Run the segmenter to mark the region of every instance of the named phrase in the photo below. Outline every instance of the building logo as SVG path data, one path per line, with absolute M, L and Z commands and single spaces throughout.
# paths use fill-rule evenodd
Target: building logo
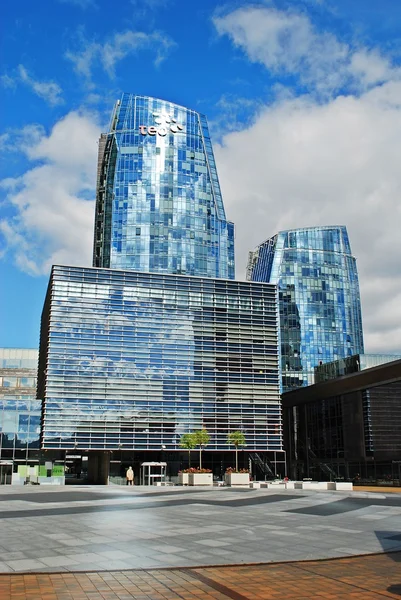
M 150 126 L 140 125 L 139 128 L 141 135 L 145 136 L 148 135 L 155 136 L 156 134 L 163 137 L 169 133 L 177 133 L 185 130 L 184 129 L 183 125 L 177 123 L 176 119 L 168 115 L 159 113 L 153 113 L 154 119 L 157 126 Z

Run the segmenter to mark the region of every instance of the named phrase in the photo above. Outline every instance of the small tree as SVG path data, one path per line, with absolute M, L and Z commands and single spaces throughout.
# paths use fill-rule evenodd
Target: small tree
M 197 446 L 197 442 L 196 441 L 193 433 L 186 433 L 181 436 L 179 446 L 184 449 L 188 450 L 189 460 L 189 468 L 191 465 L 191 450 L 195 448 Z
M 204 447 L 206 447 L 210 440 L 210 436 L 207 430 L 205 429 L 200 429 L 202 430 L 198 430 L 194 431 L 192 435 L 194 436 L 195 444 L 200 447 L 200 467 L 198 468 L 202 469 L 202 451 Z
M 235 447 L 236 459 L 236 470 L 238 473 L 238 449 L 241 445 L 241 447 L 245 447 L 246 445 L 245 435 L 240 431 L 235 431 L 230 433 L 229 432 L 227 439 L 227 443 L 230 445 L 234 445 Z

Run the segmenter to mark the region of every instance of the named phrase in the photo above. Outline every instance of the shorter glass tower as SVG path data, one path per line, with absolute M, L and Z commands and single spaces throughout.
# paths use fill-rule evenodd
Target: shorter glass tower
M 206 117 L 190 109 L 160 99 L 124 93 L 115 106 L 108 133 L 102 134 L 99 142 L 93 266 L 129 270 L 234 279 L 234 225 L 226 219 Z
M 283 391 L 314 383 L 314 368 L 322 364 L 363 352 L 363 339 L 360 297 L 356 261 L 352 255 L 347 232 L 345 226 L 323 226 L 282 231 L 264 242 L 249 256 L 247 275 L 248 280 L 278 284 L 279 291 L 282 385 Z

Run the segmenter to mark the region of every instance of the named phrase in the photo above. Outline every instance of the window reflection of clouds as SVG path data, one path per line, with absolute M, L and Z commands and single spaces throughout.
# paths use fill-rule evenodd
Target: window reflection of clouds
M 103 165 L 105 194 L 99 194 L 99 210 L 106 206 L 108 231 L 104 232 L 101 225 L 98 233 L 100 262 L 95 262 L 99 266 L 157 272 L 183 273 L 213 277 L 234 278 L 234 231 L 232 223 L 227 223 L 206 119 L 194 111 L 152 98 L 145 98 L 124 94 L 118 106 L 107 144 L 113 142 L 115 150 L 106 154 Z M 153 123 L 155 113 L 174 113 L 174 118 L 183 128 L 183 133 L 150 136 L 140 134 L 139 129 Z M 101 248 L 107 236 L 107 248 Z
M 40 431 L 41 403 L 34 398 L 36 383 L 36 371 L 38 359 L 38 351 L 27 349 L 0 349 L 0 457 L 11 461 L 18 455 L 16 453 L 27 450 L 27 443 L 29 448 L 38 447 Z
M 170 447 L 175 447 L 181 433 L 205 424 L 213 433 L 213 447 L 225 447 L 225 431 L 240 422 L 247 433 L 250 443 L 261 449 L 281 449 L 281 415 L 278 400 L 278 383 L 274 296 L 274 288 L 240 283 L 98 270 L 84 270 L 86 280 L 93 278 L 95 291 L 102 286 L 103 299 L 92 306 L 92 294 L 86 289 L 86 298 L 80 302 L 75 292 L 65 293 L 66 287 L 56 286 L 50 331 L 50 341 L 46 412 L 45 437 L 49 447 L 70 447 L 76 443 L 81 447 L 116 447 L 116 438 L 120 444 L 133 444 L 137 448 L 151 448 L 163 441 Z M 81 276 L 83 270 L 59 267 L 61 278 Z M 82 325 L 76 328 L 77 312 Z M 53 328 L 57 328 L 57 337 L 53 337 Z M 268 313 L 260 311 L 264 304 Z M 104 283 L 95 282 L 103 277 Z
M 283 379 L 283 389 L 314 383 L 314 368 L 320 364 L 364 351 L 359 290 L 356 262 L 352 256 L 347 233 L 345 227 L 318 227 L 281 232 L 262 244 L 252 256 L 249 266 L 249 277 L 254 280 L 278 283 L 279 287 Z

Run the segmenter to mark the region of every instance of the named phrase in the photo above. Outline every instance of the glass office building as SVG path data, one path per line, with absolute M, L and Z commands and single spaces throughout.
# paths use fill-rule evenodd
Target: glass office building
M 314 383 L 314 370 L 316 366 L 363 352 L 363 340 L 360 297 L 356 261 L 352 255 L 347 232 L 345 226 L 324 226 L 283 231 L 262 243 L 256 250 L 249 255 L 247 278 L 253 281 L 262 281 L 278 284 L 279 291 L 282 385 L 283 391 Z
M 375 483 L 401 485 L 401 361 L 399 357 L 380 355 L 359 355 L 320 367 L 321 375 L 328 376 L 315 385 L 290 391 L 282 396 L 287 454 L 290 477 L 296 479 L 309 478 L 318 479 L 355 479 L 354 483 Z
M 148 272 L 182 274 L 215 278 L 234 279 L 234 226 L 226 219 L 206 117 L 187 108 L 159 99 L 125 93 L 116 104 L 112 115 L 109 132 L 100 136 L 99 147 L 93 266 Z
M 28 466 L 35 467 L 39 462 L 39 449 L 41 406 L 41 402 L 36 399 L 36 383 L 38 359 L 38 351 L 34 349 L 8 348 L 0 348 L 0 485 L 15 483 L 24 480 Z
M 238 429 L 245 433 L 248 451 L 282 452 L 281 410 L 279 388 L 278 332 L 276 290 L 274 285 L 225 280 L 102 269 L 54 266 L 52 272 L 42 318 L 38 391 L 43 400 L 42 448 L 79 451 L 100 450 L 172 451 L 178 450 L 181 434 L 205 427 L 212 436 L 206 452 L 228 450 L 227 433 Z

